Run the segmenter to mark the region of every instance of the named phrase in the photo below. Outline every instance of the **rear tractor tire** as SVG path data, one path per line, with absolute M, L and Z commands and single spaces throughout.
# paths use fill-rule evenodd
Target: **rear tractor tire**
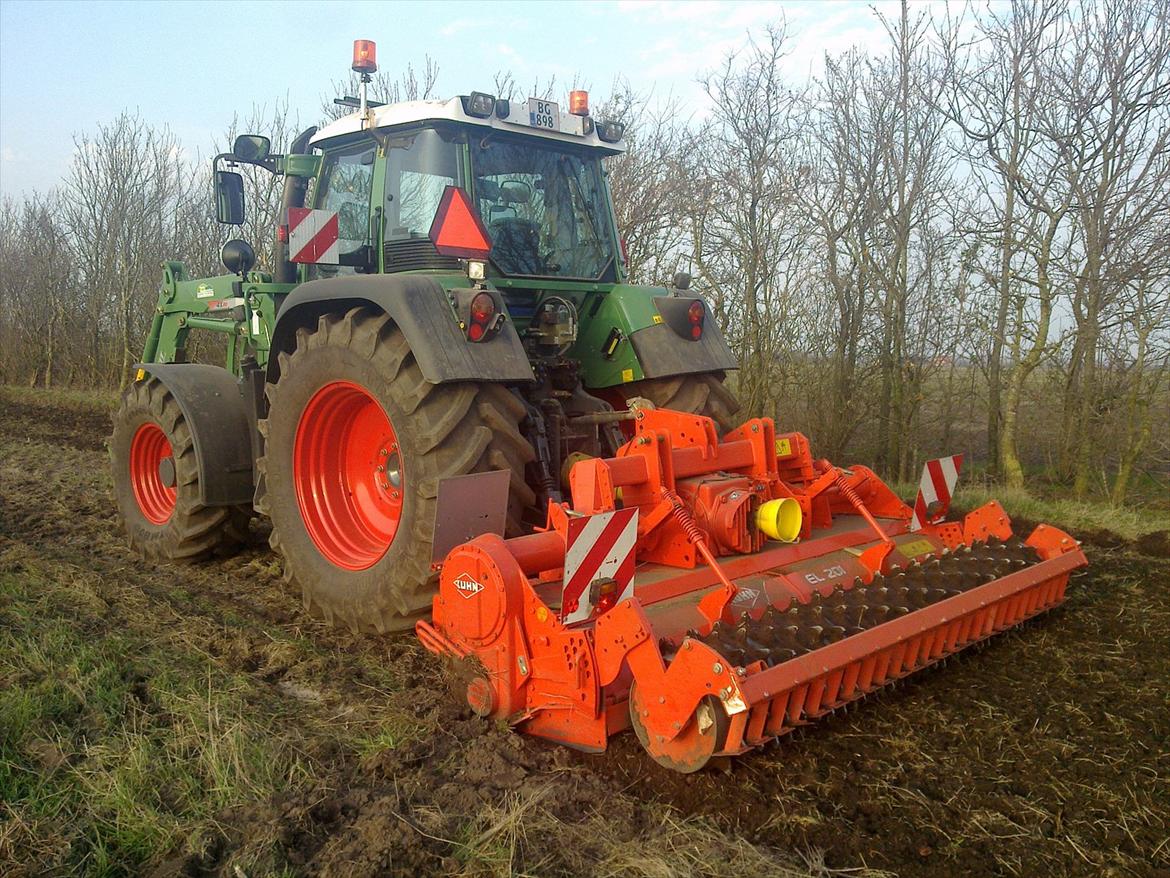
M 697 414 L 712 418 L 722 432 L 737 426 L 733 418 L 740 406 L 733 394 L 725 387 L 722 373 L 702 373 L 647 379 L 620 386 L 619 391 L 624 398 L 642 397 L 653 403 L 655 407 Z
M 133 383 L 126 391 L 113 418 L 113 432 L 109 442 L 115 496 L 120 517 L 132 548 L 151 560 L 191 561 L 229 552 L 247 541 L 251 509 L 240 506 L 210 506 L 202 504 L 198 466 L 191 431 L 174 396 L 155 378 Z
M 259 509 L 272 520 L 271 545 L 283 556 L 286 579 L 300 587 L 306 608 L 330 623 L 341 623 L 356 631 L 403 631 L 429 613 L 436 585 L 429 566 L 439 483 L 444 478 L 488 470 L 511 471 L 509 526 L 519 523 L 519 512 L 536 497 L 524 480 L 524 468 L 536 455 L 518 429 L 526 408 L 505 386 L 485 383 L 431 384 L 425 380 L 405 336 L 384 313 L 369 307 L 357 307 L 347 313 L 322 315 L 315 329 L 298 329 L 295 350 L 280 354 L 278 383 L 268 386 L 269 414 L 260 425 L 266 449 L 258 465 L 264 485 Z

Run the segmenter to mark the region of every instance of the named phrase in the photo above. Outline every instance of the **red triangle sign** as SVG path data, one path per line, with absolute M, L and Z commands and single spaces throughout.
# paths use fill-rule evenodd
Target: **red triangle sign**
M 485 259 L 489 254 L 491 242 L 486 230 L 466 191 L 459 187 L 448 185 L 444 190 L 428 236 L 439 253 L 444 255 L 475 259 Z

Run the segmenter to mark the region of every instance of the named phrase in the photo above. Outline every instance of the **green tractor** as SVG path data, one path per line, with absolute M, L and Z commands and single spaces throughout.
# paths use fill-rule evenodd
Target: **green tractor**
M 624 150 L 622 124 L 591 117 L 585 92 L 573 92 L 568 113 L 549 100 L 507 101 L 479 91 L 447 100 L 378 105 L 365 99 L 365 85 L 374 69 L 373 44 L 357 41 L 354 66 L 364 82 L 353 113 L 296 137 L 286 154 L 272 154 L 267 138 L 243 135 L 213 166 L 219 222 L 239 225 L 245 217 L 241 165 L 254 165 L 284 177 L 273 271 L 257 271 L 253 247 L 234 239 L 222 248 L 227 275 L 189 279 L 182 263 L 168 261 L 141 363 L 114 419 L 111 449 L 116 500 L 132 547 L 153 559 L 193 560 L 228 551 L 245 540 L 254 513 L 271 519 L 271 545 L 282 555 L 286 578 L 298 584 L 309 611 L 359 630 L 403 631 L 429 612 L 435 587 L 431 566 L 439 550 L 475 534 L 436 535 L 450 518 L 484 504 L 485 484 L 467 475 L 491 472 L 500 511 L 495 529 L 511 537 L 543 524 L 549 500 L 560 500 L 568 467 L 583 456 L 611 456 L 625 440 L 628 399 L 726 420 L 738 407 L 722 380 L 736 362 L 703 300 L 687 292 L 683 277 L 671 289 L 630 285 L 603 162 Z M 221 333 L 228 343 L 225 367 L 187 362 L 190 332 Z

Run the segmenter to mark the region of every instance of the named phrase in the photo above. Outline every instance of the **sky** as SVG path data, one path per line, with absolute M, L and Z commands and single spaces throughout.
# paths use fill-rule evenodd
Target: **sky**
M 381 69 L 420 68 L 428 54 L 439 65 L 438 92 L 442 97 L 491 88 L 497 70 L 511 70 L 521 86 L 555 77 L 560 88 L 577 79 L 601 97 L 618 77 L 627 78 L 635 90 L 661 98 L 671 94 L 702 116 L 704 99 L 696 78 L 771 24 L 784 19 L 795 40 L 784 71 L 797 82 L 820 69 L 825 52 L 834 54 L 856 46 L 879 52 L 887 40 L 875 10 L 897 17 L 897 0 L 800 0 L 741 2 L 621 0 L 610 2 L 314 2 L 81 2 L 0 0 L 0 194 L 17 197 L 56 186 L 68 172 L 76 135 L 91 131 L 127 110 L 172 129 L 188 156 L 206 155 L 237 114 L 286 98 L 304 125 L 316 123 L 330 82 L 347 77 L 354 38 L 374 39 Z

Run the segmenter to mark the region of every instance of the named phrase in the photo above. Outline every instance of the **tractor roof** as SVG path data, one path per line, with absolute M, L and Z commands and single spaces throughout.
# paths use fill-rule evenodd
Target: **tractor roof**
M 500 118 L 498 112 L 484 118 L 466 113 L 463 97 L 457 96 L 446 100 L 410 101 L 379 106 L 371 109 L 375 128 L 397 127 L 430 121 L 454 121 L 517 134 L 593 147 L 607 154 L 617 154 L 625 151 L 624 139 L 610 144 L 601 140 L 595 126 L 585 135 L 586 117 L 571 114 L 563 109 L 559 111 L 559 131 L 534 127 L 529 123 L 528 102 L 509 101 L 507 116 Z M 365 127 L 360 113 L 356 112 L 337 119 L 320 129 L 310 142 L 319 146 L 330 140 L 359 132 Z

